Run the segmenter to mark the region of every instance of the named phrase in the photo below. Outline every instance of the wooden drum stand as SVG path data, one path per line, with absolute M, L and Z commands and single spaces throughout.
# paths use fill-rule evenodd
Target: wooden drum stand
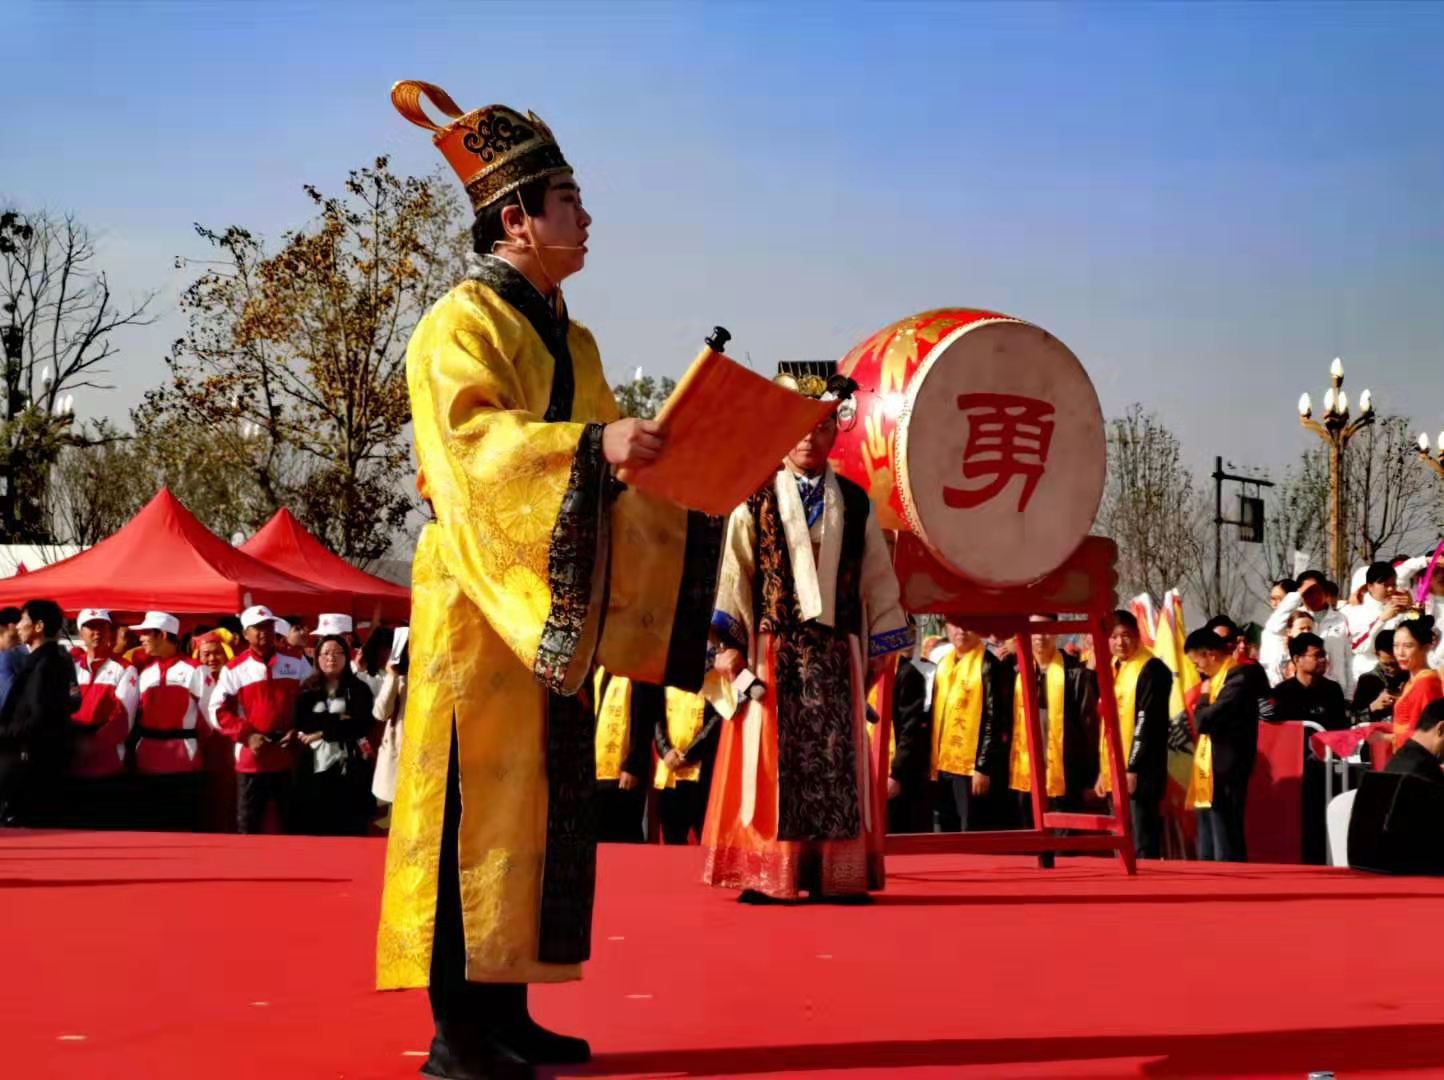
M 918 538 L 903 532 L 897 538 L 895 561 L 904 608 L 912 613 L 959 616 L 978 633 L 1014 637 L 1021 678 L 1025 724 L 1030 749 L 1046 747 L 1036 692 L 1036 669 L 1032 652 L 1032 634 L 1090 634 L 1094 643 L 1100 719 L 1112 777 L 1125 777 L 1126 768 L 1107 642 L 1116 601 L 1116 545 L 1109 539 L 1090 535 L 1059 568 L 1034 585 L 1000 588 L 982 587 L 946 569 Z M 1054 812 L 1047 810 L 1046 753 L 1029 753 L 1034 829 L 977 832 L 889 834 L 886 847 L 887 854 L 944 853 L 1038 854 L 1040 866 L 1051 867 L 1053 853 L 1113 851 L 1126 875 L 1136 873 L 1136 861 L 1127 784 L 1115 782 L 1111 814 Z M 879 813 L 885 820 L 891 727 L 891 679 L 885 679 L 880 688 L 874 760 Z M 1038 615 L 1049 616 L 1048 621 L 1032 621 Z

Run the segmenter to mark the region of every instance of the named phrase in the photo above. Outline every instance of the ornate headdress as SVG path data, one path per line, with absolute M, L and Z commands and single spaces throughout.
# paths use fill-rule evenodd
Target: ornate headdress
M 523 115 L 503 105 L 492 105 L 464 114 L 445 91 L 435 85 L 415 80 L 403 80 L 392 86 L 392 102 L 404 118 L 434 133 L 433 141 L 465 186 L 474 211 L 478 211 L 533 180 L 571 171 L 549 127 L 533 113 Z M 423 95 L 434 107 L 452 119 L 444 127 L 435 125 L 420 105 Z
M 784 361 L 778 363 L 778 372 L 773 381 L 778 384 L 798 392 L 810 398 L 820 399 L 828 388 L 829 379 L 836 373 L 836 363 L 827 361 Z
M 836 372 L 836 363 L 827 361 L 785 361 L 779 363 L 774 382 L 812 398 L 839 402 L 837 413 L 839 421 L 844 425 L 849 425 L 855 416 L 856 404 L 851 398 L 858 389 L 858 384 L 853 380 Z

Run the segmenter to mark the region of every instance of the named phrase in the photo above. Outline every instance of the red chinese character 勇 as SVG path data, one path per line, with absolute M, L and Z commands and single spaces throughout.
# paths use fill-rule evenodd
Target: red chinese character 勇
M 957 399 L 958 408 L 966 417 L 969 429 L 962 460 L 962 474 L 965 480 L 987 479 L 989 483 L 977 488 L 943 487 L 944 503 L 951 508 L 968 509 L 982 505 L 1000 494 L 1015 477 L 1023 477 L 1024 481 L 1018 504 L 1019 513 L 1025 510 L 1045 470 L 1054 427 L 1054 406 L 1048 402 L 1016 395 L 989 393 L 960 394 Z

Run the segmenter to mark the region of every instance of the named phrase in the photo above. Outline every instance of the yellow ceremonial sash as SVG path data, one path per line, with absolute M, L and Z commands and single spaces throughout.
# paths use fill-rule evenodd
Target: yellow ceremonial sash
M 1048 797 L 1060 797 L 1067 791 L 1063 752 L 1066 676 L 1066 669 L 1061 656 L 1055 655 L 1045 671 L 1048 721 L 1046 733 L 1047 745 L 1045 766 Z M 1022 792 L 1031 792 L 1031 764 L 1024 710 L 1022 679 L 1021 673 L 1015 678 L 1013 744 L 1010 768 L 1010 788 Z
M 700 695 L 668 687 L 665 692 L 666 723 L 668 738 L 673 748 L 682 752 L 690 748 L 704 727 L 706 702 Z M 661 790 L 675 787 L 678 781 L 696 781 L 700 780 L 701 762 L 695 762 L 674 772 L 668 769 L 664 761 L 658 760 L 654 775 L 654 788 Z
M 631 681 L 625 677 L 612 676 L 607 684 L 604 697 L 599 707 L 595 739 L 595 746 L 597 765 L 596 780 L 617 780 L 629 749 L 629 729 L 631 698 Z
M 984 647 L 981 643 L 974 649 L 960 655 L 955 650 L 944 657 L 937 670 L 933 706 L 933 731 L 931 777 L 935 780 L 942 771 L 958 775 L 972 775 L 976 760 L 983 705 L 983 669 Z
M 1154 655 L 1147 649 L 1141 646 L 1131 658 L 1120 665 L 1114 675 L 1114 686 L 1120 730 L 1121 744 L 1125 767 L 1130 755 L 1136 728 L 1136 695 L 1137 683 L 1142 671 Z M 1103 791 L 1112 792 L 1111 766 L 1108 753 L 1105 731 L 1101 731 L 1099 748 Z
M 1214 778 L 1211 740 L 1208 735 L 1199 734 L 1196 743 L 1193 770 L 1185 805 L 1190 808 L 1199 809 L 1211 808 Z M 1231 657 L 1209 681 L 1209 703 L 1216 702 L 1226 679 L 1235 666 Z

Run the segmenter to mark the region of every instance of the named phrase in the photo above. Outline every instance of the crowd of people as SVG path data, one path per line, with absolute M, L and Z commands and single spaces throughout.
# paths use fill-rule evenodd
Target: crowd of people
M 0 820 L 7 824 L 350 835 L 383 830 L 395 787 L 405 709 L 407 660 L 404 634 L 381 626 L 362 639 L 346 614 L 283 619 L 261 606 L 182 632 L 178 617 L 158 610 L 127 626 L 102 609 L 82 610 L 72 626 L 77 644 L 61 641 L 68 624 L 56 604 L 38 599 L 0 612 Z M 1187 637 L 1184 650 L 1203 681 L 1177 713 L 1173 672 L 1149 651 L 1135 614 L 1119 610 L 1106 643 L 1120 720 L 1136 847 L 1142 858 L 1195 853 L 1203 859 L 1245 860 L 1247 796 L 1261 722 L 1308 721 L 1327 731 L 1380 731 L 1360 752 L 1378 755 L 1412 744 L 1429 704 L 1444 697 L 1434 609 L 1444 605 L 1444 572 L 1421 606 L 1408 588 L 1427 560 L 1402 559 L 1361 569 L 1347 603 L 1337 604 L 1338 588 L 1317 570 L 1274 583 L 1267 622 L 1248 629 L 1221 615 Z M 982 636 L 960 620 L 946 620 L 945 634 L 874 667 L 868 716 L 875 734 L 882 700 L 891 708 L 886 825 L 893 832 L 969 831 L 1032 827 L 1033 806 L 1021 678 L 1012 640 Z M 599 668 L 585 692 L 595 716 L 597 838 L 611 842 L 697 843 L 702 838 L 724 717 L 703 696 L 612 676 Z M 1091 640 L 1032 634 L 1035 695 L 1043 725 L 1047 806 L 1060 811 L 1110 810 L 1114 785 L 1100 724 L 1099 689 Z M 1197 811 L 1196 844 L 1186 853 L 1164 843 L 1170 754 L 1193 758 L 1186 808 Z M 1323 861 L 1321 785 L 1312 761 L 1306 779 L 1305 857 Z
M 122 624 L 100 607 L 80 610 L 73 626 L 77 645 L 62 640 L 68 625 L 58 604 L 41 598 L 0 612 L 0 823 L 38 827 L 274 831 L 321 835 L 367 835 L 393 795 L 405 706 L 407 661 L 404 635 L 382 626 L 360 641 L 348 614 L 322 614 L 309 629 L 300 617 L 281 619 L 261 605 L 182 633 L 180 618 L 164 611 L 149 611 L 138 623 Z
M 1196 843 L 1170 846 L 1167 853 L 1226 861 L 1246 861 L 1245 820 L 1260 723 L 1306 722 L 1308 730 L 1357 731 L 1358 759 L 1383 758 L 1412 742 L 1431 703 L 1444 697 L 1438 670 L 1444 657 L 1435 623 L 1444 608 L 1444 573 L 1436 572 L 1423 602 L 1411 591 L 1428 558 L 1401 558 L 1360 568 L 1346 602 L 1340 604 L 1338 587 L 1316 570 L 1273 584 L 1270 616 L 1262 626 L 1242 627 L 1218 615 L 1188 637 L 1183 649 L 1201 683 L 1172 707 L 1174 674 L 1144 646 L 1135 614 L 1117 611 L 1108 643 L 1123 741 L 1137 852 L 1145 858 L 1165 854 L 1160 826 L 1171 754 L 1191 758 L 1190 778 L 1176 809 L 1196 812 Z M 1031 826 L 1032 812 L 1027 746 L 1023 736 L 1022 689 L 1012 641 L 984 638 L 961 622 L 949 620 L 944 641 L 924 641 L 918 656 L 896 666 L 888 823 L 894 832 L 973 830 Z M 1051 635 L 1032 638 L 1036 691 L 1047 747 L 1048 806 L 1058 811 L 1106 809 L 1112 788 L 1106 751 L 1099 735 L 1097 663 L 1086 637 L 1060 645 Z M 1322 763 L 1311 756 L 1304 771 L 1303 858 L 1324 862 Z

